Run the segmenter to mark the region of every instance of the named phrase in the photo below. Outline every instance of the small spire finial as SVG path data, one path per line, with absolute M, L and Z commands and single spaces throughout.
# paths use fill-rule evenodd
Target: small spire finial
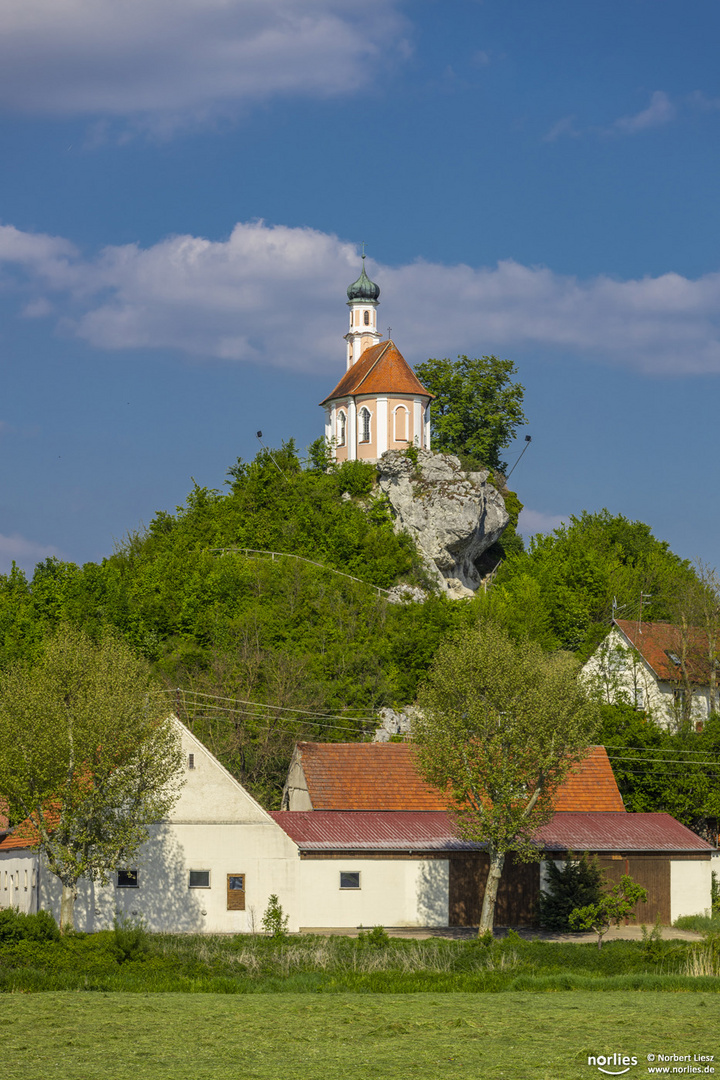
M 365 251 L 365 241 L 362 241 L 362 259 L 364 260 L 366 256 Z

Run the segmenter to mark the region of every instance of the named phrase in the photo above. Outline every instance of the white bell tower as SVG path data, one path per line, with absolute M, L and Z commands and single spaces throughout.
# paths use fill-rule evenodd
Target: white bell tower
M 360 276 L 347 290 L 350 319 L 349 332 L 344 336 L 347 343 L 346 371 L 356 363 L 362 353 L 381 339 L 381 335 L 377 329 L 377 308 L 380 288 L 370 280 L 365 271 L 365 253 L 362 254 L 363 263 Z

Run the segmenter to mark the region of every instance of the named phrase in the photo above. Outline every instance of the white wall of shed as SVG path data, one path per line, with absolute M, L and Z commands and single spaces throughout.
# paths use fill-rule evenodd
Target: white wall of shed
M 449 861 L 441 859 L 395 859 L 391 858 L 377 859 L 348 858 L 302 859 L 299 869 L 301 926 L 309 928 L 371 927 L 376 925 L 417 927 L 434 926 L 447 926 L 449 922 Z M 340 889 L 340 871 L 360 872 L 360 889 Z
M 681 916 L 710 913 L 711 905 L 711 860 L 671 860 L 670 866 L 671 918 L 672 923 Z

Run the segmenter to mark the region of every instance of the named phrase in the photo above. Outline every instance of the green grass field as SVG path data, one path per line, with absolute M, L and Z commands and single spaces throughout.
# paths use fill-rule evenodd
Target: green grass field
M 720 1051 L 716 994 L 616 993 L 357 995 L 259 994 L 255 995 L 62 993 L 4 995 L 0 1040 L 0 1074 L 4 1080 L 181 1080 L 221 1080 L 232 1077 L 254 1080 L 377 1078 L 381 1080 L 499 1078 L 510 1080 L 570 1080 L 604 1075 L 587 1063 L 587 1055 L 619 1052 L 638 1056 L 638 1065 L 630 1069 L 629 1077 L 648 1077 L 648 1053 L 711 1054 Z

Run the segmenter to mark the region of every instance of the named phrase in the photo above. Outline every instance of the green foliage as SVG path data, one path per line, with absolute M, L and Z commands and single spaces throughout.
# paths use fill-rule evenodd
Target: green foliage
M 597 935 L 597 944 L 599 950 L 602 945 L 602 939 L 612 925 L 618 926 L 623 920 L 636 918 L 634 908 L 640 902 L 647 902 L 647 891 L 636 883 L 629 875 L 622 875 L 619 882 L 607 892 L 596 902 L 577 908 L 570 913 L 569 920 L 571 928 L 578 930 L 593 930 Z
M 430 406 L 432 427 L 432 448 L 440 452 L 468 456 L 486 467 L 506 472 L 507 466 L 499 455 L 513 440 L 517 427 L 527 422 L 522 408 L 524 389 L 521 384 L 511 381 L 517 370 L 511 361 L 489 356 L 473 359 L 463 355 L 456 361 L 431 359 L 416 366 L 418 378 L 435 397 Z
M 341 492 L 346 492 L 355 497 L 365 496 L 371 492 L 377 477 L 377 470 L 374 464 L 360 460 L 344 461 L 337 469 L 336 474 L 338 486 Z
M 562 865 L 550 860 L 546 862 L 548 881 L 548 890 L 540 893 L 539 912 L 541 925 L 549 929 L 562 931 L 570 929 L 570 914 L 576 909 L 597 903 L 601 897 L 603 877 L 596 858 L 590 858 L 586 851 L 577 859 L 572 852 L 568 852 Z
M 20 941 L 43 942 L 59 941 L 60 931 L 51 914 L 46 911 L 40 911 L 34 914 L 27 914 L 19 911 L 15 908 L 0 909 L 0 946 L 15 944 Z
M 711 910 L 714 915 L 720 915 L 720 882 L 716 871 L 711 871 Z
M 269 897 L 267 906 L 263 915 L 261 924 L 263 932 L 267 935 L 277 940 L 286 938 L 289 917 L 284 914 L 283 909 L 276 894 L 273 894 Z
M 151 941 L 150 936 L 142 922 L 128 917 L 115 917 L 113 927 L 113 943 L 117 958 L 119 963 L 143 960 L 151 953 Z
M 720 798 L 714 761 L 720 760 L 720 718 L 714 715 L 706 722 L 702 732 L 687 730 L 671 731 L 661 727 L 643 713 L 626 704 L 601 705 L 601 725 L 599 739 L 606 747 L 627 810 L 634 812 L 662 812 L 670 814 L 713 843 L 720 818 Z
M 641 593 L 652 595 L 643 605 L 643 618 L 650 620 L 672 619 L 677 593 L 697 578 L 690 563 L 673 554 L 666 543 L 656 540 L 648 526 L 602 510 L 593 514 L 585 512 L 547 535 L 533 536 L 526 552 L 509 553 L 496 576 L 488 603 L 513 636 L 528 635 L 550 649 L 567 649 L 576 652 L 585 661 L 609 631 L 615 599 L 620 617 L 637 619 Z
M 358 935 L 357 942 L 360 947 L 366 946 L 374 948 L 386 948 L 390 945 L 391 940 L 384 927 L 379 925 L 367 931 L 361 930 Z

